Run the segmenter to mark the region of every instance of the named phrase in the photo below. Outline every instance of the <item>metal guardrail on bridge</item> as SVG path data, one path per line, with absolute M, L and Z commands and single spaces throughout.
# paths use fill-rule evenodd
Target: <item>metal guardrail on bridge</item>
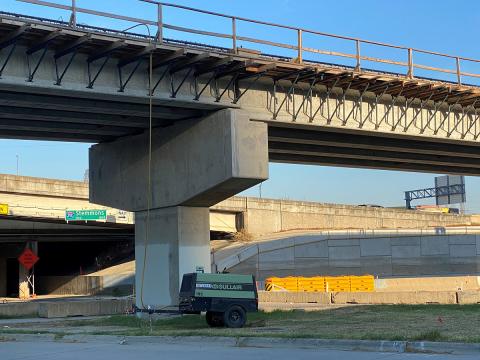
M 297 63 L 310 62 L 304 58 L 305 53 L 315 54 L 355 60 L 355 70 L 361 71 L 363 61 L 398 66 L 405 68 L 405 72 L 398 75 L 405 75 L 408 79 L 420 78 L 415 76 L 415 69 L 425 70 L 434 73 L 450 74 L 456 76 L 456 85 L 466 85 L 464 78 L 480 78 L 480 73 L 468 72 L 462 70 L 467 63 L 480 63 L 480 59 L 471 58 L 397 45 L 351 37 L 326 33 L 303 28 L 250 19 L 168 3 L 151 0 L 138 0 L 157 6 L 156 21 L 88 9 L 77 6 L 77 0 L 71 0 L 71 6 L 42 0 L 17 0 L 24 2 L 65 10 L 71 12 L 70 24 L 73 28 L 77 26 L 77 14 L 80 13 L 120 20 L 156 27 L 157 31 L 155 41 L 162 42 L 164 38 L 163 34 L 165 29 L 181 32 L 232 40 L 231 53 L 238 53 L 238 42 L 253 43 L 296 51 L 296 57 L 291 60 Z M 164 7 L 175 8 L 202 14 L 229 19 L 231 23 L 231 29 L 229 33 L 207 31 L 179 26 L 165 22 L 163 12 Z M 239 22 L 261 25 L 276 29 L 284 29 L 296 32 L 297 44 L 290 44 L 274 41 L 270 41 L 241 35 L 238 30 Z M 356 47 L 354 53 L 341 52 L 303 46 L 305 34 L 315 35 L 321 38 L 328 38 L 341 40 L 352 44 Z M 382 48 L 399 50 L 404 54 L 398 59 L 391 59 L 369 56 L 364 49 L 364 44 Z M 445 68 L 416 63 L 415 59 L 417 55 L 427 55 L 453 61 L 452 67 Z

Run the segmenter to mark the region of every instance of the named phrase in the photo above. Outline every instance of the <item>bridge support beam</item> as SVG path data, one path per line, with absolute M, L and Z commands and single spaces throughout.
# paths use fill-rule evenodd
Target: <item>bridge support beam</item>
M 207 208 L 268 178 L 268 147 L 267 124 L 251 122 L 246 114 L 238 110 L 226 109 L 201 118 L 182 121 L 166 128 L 157 128 L 152 133 L 152 148 L 149 172 L 149 133 L 119 139 L 110 143 L 100 143 L 90 148 L 90 202 L 136 212 L 136 277 L 137 307 L 141 308 L 150 305 L 153 309 L 177 304 L 178 289 L 183 273 L 194 272 L 198 266 L 210 272 L 209 219 Z

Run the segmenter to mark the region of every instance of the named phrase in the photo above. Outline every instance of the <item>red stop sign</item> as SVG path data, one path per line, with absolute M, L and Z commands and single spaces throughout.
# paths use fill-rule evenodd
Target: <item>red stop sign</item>
M 23 266 L 26 270 L 30 270 L 35 264 L 39 259 L 39 257 L 31 250 L 27 248 L 23 252 L 19 257 L 18 260 Z

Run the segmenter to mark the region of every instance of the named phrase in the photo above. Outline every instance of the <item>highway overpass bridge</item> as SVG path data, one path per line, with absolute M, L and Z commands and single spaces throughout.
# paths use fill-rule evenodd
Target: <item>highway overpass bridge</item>
M 479 60 L 323 33 L 150 1 L 155 20 L 147 20 L 37 0 L 22 0 L 33 4 L 49 6 L 52 10 L 71 13 L 71 22 L 1 12 L 0 17 L 0 136 L 6 138 L 78 141 L 98 143 L 90 149 L 90 198 L 91 202 L 136 212 L 136 260 L 143 277 L 137 277 L 137 307 L 175 304 L 180 275 L 199 267 L 210 268 L 208 207 L 268 178 L 268 161 L 473 175 L 480 174 L 478 103 L 480 90 L 469 82 L 479 78 L 480 74 L 462 70 L 478 64 Z M 163 10 L 173 8 L 229 21 L 228 32 L 210 32 L 180 26 L 163 17 Z M 242 35 L 239 23 L 267 27 L 273 35 L 288 30 L 296 36 L 294 45 L 280 42 L 280 35 L 269 41 Z M 135 26 L 124 32 L 80 24 L 76 19 L 83 14 L 126 21 Z M 350 54 L 322 49 L 317 45 L 325 38 L 348 42 L 356 49 Z M 209 44 L 191 43 L 187 37 L 168 38 L 168 32 L 209 36 Z M 368 53 L 370 47 L 387 49 L 399 53 L 396 59 L 379 58 Z M 346 59 L 339 64 L 318 61 L 318 56 Z M 451 68 L 438 68 L 438 58 L 454 63 Z M 391 72 L 367 69 L 365 64 L 378 69 L 387 66 L 398 70 Z M 143 27 L 148 28 L 149 35 L 133 33 Z M 218 40 L 231 41 L 231 46 L 217 46 Z M 439 80 L 443 75 L 453 76 L 455 81 Z M 428 65 L 416 59 L 430 57 Z M 419 77 L 417 73 L 422 71 L 431 78 Z M 265 47 L 273 48 L 274 55 L 265 51 Z

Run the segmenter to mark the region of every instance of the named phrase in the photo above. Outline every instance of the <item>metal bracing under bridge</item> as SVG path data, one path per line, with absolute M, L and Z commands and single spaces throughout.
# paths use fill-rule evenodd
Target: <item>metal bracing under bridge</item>
M 418 199 L 422 199 L 435 197 L 455 195 L 460 195 L 465 194 L 465 184 L 454 184 L 452 185 L 435 187 L 431 188 L 427 188 L 409 191 L 405 191 L 406 208 L 409 209 L 411 208 L 411 201 Z
M 119 137 L 140 133 L 148 129 L 147 95 L 153 95 L 153 127 L 166 127 L 176 121 L 198 117 L 225 107 L 241 108 L 248 111 L 252 120 L 268 122 L 270 157 L 272 161 L 468 174 L 480 174 L 480 160 L 478 155 L 480 88 L 465 84 L 465 78 L 480 78 L 480 74 L 461 72 L 461 64 L 476 60 L 345 37 L 176 6 L 181 9 L 227 18 L 232 21 L 231 34 L 223 34 L 178 27 L 164 22 L 160 10 L 157 22 L 34 0 L 25 0 L 31 3 L 43 4 L 72 12 L 72 20 L 67 22 L 0 12 L 0 137 L 95 142 L 109 141 Z M 241 36 L 235 26 L 240 21 L 293 30 L 298 34 L 298 44 L 289 45 Z M 81 12 L 145 25 L 157 29 L 149 36 L 78 24 L 75 16 Z M 356 54 L 341 54 L 302 46 L 302 36 L 308 33 L 344 39 L 356 45 Z M 163 36 L 164 28 L 232 40 L 232 49 L 168 39 Z M 407 61 L 371 58 L 365 49 L 360 53 L 361 44 L 391 47 L 405 52 Z M 443 69 L 414 63 L 416 53 L 424 53 L 453 58 L 457 65 L 454 69 Z M 295 59 L 240 48 L 240 41 L 296 51 Z M 311 53 L 346 57 L 356 61 L 356 66 L 320 63 L 307 59 Z M 433 72 L 455 74 L 457 81 L 451 82 L 415 77 L 415 69 L 427 69 Z M 362 61 L 392 64 L 404 67 L 406 73 L 391 73 L 365 69 Z M 153 74 L 152 93 L 148 94 L 148 59 L 151 54 L 153 59 Z M 168 4 L 156 4 L 159 9 Z

